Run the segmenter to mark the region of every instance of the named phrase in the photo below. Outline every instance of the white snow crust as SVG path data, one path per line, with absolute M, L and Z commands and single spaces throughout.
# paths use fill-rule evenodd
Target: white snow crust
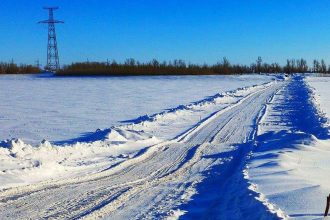
M 0 108 L 1 118 L 5 125 L 1 130 L 0 134 L 23 135 L 18 137 L 0 142 L 0 190 L 39 182 L 78 177 L 100 172 L 125 161 L 140 155 L 153 145 L 176 138 L 209 117 L 210 114 L 221 110 L 265 86 L 276 78 L 275 76 L 254 76 L 224 77 L 215 77 L 185 78 L 177 77 L 170 79 L 160 77 L 142 80 L 134 77 L 128 80 L 103 78 L 71 79 L 36 78 L 29 76 L 18 77 L 14 76 L 0 77 L 0 86 L 10 84 L 21 98 L 15 100 L 7 101 L 5 108 Z M 141 111 L 145 113 L 155 109 L 165 108 L 162 102 L 173 104 L 189 98 L 200 97 L 211 92 L 220 92 L 216 94 L 190 104 L 168 109 L 160 113 L 142 116 L 108 128 L 88 133 L 81 137 L 75 138 L 71 136 L 69 141 L 51 143 L 47 139 L 38 144 L 35 139 L 46 132 L 51 132 L 42 138 L 52 137 L 63 138 L 75 133 L 76 129 L 71 130 L 71 126 L 85 129 L 87 125 L 84 116 L 94 123 L 88 124 L 89 128 L 101 126 L 98 122 L 109 116 L 113 122 L 124 117 Z M 109 94 L 114 102 L 118 102 L 119 92 L 129 93 L 132 97 L 125 101 L 125 105 L 111 107 L 105 117 L 107 102 L 101 94 L 106 91 L 108 86 L 115 86 L 115 89 L 109 89 Z M 128 91 L 123 88 L 119 91 L 114 83 L 122 83 L 127 87 L 140 85 L 146 94 L 136 96 L 136 90 L 132 88 Z M 137 112 L 129 101 L 137 98 L 142 108 Z M 2 106 L 9 95 L 5 93 L 0 94 Z M 150 101 L 145 101 L 153 91 L 155 97 Z M 26 90 L 29 83 L 37 88 Z M 104 110 L 94 112 L 90 109 L 101 108 Z M 59 114 L 69 109 L 71 110 L 60 117 Z M 47 109 L 55 108 L 54 112 L 50 113 Z M 160 88 L 158 83 L 166 81 Z M 185 90 L 193 85 L 194 89 Z M 73 105 L 78 102 L 83 105 Z M 34 106 L 40 106 L 37 110 Z M 75 120 L 71 119 L 79 115 Z M 36 124 L 33 120 L 39 120 Z M 77 124 L 71 124 L 74 120 Z M 58 122 L 53 124 L 54 119 Z M 61 107 L 57 104 L 61 102 Z M 87 115 L 83 114 L 90 111 Z

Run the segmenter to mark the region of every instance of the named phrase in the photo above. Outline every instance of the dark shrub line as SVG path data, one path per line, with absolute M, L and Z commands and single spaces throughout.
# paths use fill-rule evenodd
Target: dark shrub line
M 182 60 L 176 60 L 168 62 L 160 62 L 155 59 L 149 62 L 142 63 L 132 59 L 128 59 L 123 63 L 117 63 L 116 61 L 108 62 L 79 62 L 64 66 L 64 67 L 55 74 L 59 76 L 83 76 L 106 75 L 117 76 L 140 75 L 214 75 L 218 74 L 221 75 L 232 74 L 255 73 L 304 73 L 309 72 L 326 73 L 330 73 L 330 65 L 328 68 L 323 59 L 321 62 L 314 60 L 312 69 L 308 66 L 306 60 L 302 59 L 295 59 L 287 60 L 286 66 L 282 66 L 277 63 L 273 63 L 269 64 L 262 61 L 260 56 L 256 61 L 250 65 L 231 64 L 227 58 L 223 58 L 223 60 L 214 65 L 202 65 L 188 64 Z
M 306 60 L 302 59 L 293 59 L 287 60 L 286 65 L 281 66 L 277 63 L 267 63 L 262 60 L 260 56 L 254 63 L 249 65 L 231 64 L 227 58 L 223 58 L 223 60 L 213 65 L 203 64 L 205 65 L 188 64 L 182 60 L 175 60 L 168 62 L 160 62 L 155 59 L 149 62 L 140 62 L 133 59 L 128 59 L 122 63 L 117 63 L 116 61 L 108 62 L 78 62 L 63 66 L 63 68 L 57 71 L 56 75 L 61 76 L 94 76 L 98 75 L 111 76 L 147 75 L 217 75 L 240 74 L 263 73 L 305 73 L 310 72 L 328 74 L 330 73 L 330 66 L 327 66 L 324 60 L 314 60 L 312 67 L 308 66 Z M 0 74 L 17 74 L 40 73 L 42 70 L 37 66 L 11 63 L 2 63 L 0 65 Z
M 31 65 L 26 65 L 24 64 L 18 65 L 12 62 L 10 63 L 2 63 L 4 62 L 0 63 L 0 74 L 23 74 L 36 73 L 40 73 L 41 71 L 41 69 L 39 67 Z

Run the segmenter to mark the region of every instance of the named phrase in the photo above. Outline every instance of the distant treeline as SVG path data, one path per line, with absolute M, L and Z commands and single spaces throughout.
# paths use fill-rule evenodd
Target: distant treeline
M 22 74 L 37 73 L 41 72 L 41 69 L 39 67 L 31 65 L 23 65 L 25 64 L 18 65 L 12 62 L 10 63 L 0 63 L 0 74 Z
M 82 76 L 105 75 L 117 76 L 138 75 L 214 75 L 241 74 L 245 73 L 249 74 L 254 73 L 286 73 L 290 74 L 295 73 L 305 73 L 309 72 L 322 73 L 330 73 L 330 66 L 327 66 L 324 60 L 319 61 L 314 59 L 313 66 L 309 67 L 306 60 L 302 59 L 291 59 L 287 60 L 286 65 L 282 66 L 277 63 L 272 63 L 270 64 L 263 61 L 260 56 L 256 61 L 250 65 L 231 64 L 227 58 L 223 58 L 223 60 L 213 65 L 204 65 L 188 64 L 182 60 L 176 60 L 168 62 L 160 62 L 155 59 L 149 62 L 139 62 L 133 59 L 128 59 L 123 63 L 119 63 L 115 61 L 109 62 L 84 62 L 72 63 L 71 65 L 67 65 L 57 72 L 57 75 L 62 76 Z
M 263 62 L 262 58 L 258 56 L 258 59 L 253 63 L 249 65 L 233 64 L 226 58 L 219 62 L 213 65 L 199 65 L 187 63 L 182 60 L 177 60 L 160 62 L 155 59 L 149 62 L 140 62 L 133 59 L 127 59 L 124 63 L 119 63 L 115 61 L 109 62 L 82 62 L 74 63 L 65 66 L 56 72 L 56 75 L 61 76 L 88 76 L 101 75 L 118 76 L 141 75 L 218 75 L 241 74 L 264 73 L 286 73 L 290 74 L 295 73 L 315 73 L 330 74 L 330 66 L 327 65 L 324 60 L 314 60 L 312 66 L 308 66 L 307 61 L 303 59 L 289 59 L 284 66 L 277 63 L 269 63 Z M 10 63 L 0 63 L 0 74 L 17 74 L 40 73 L 42 70 L 37 66 L 20 64 L 18 65 L 12 62 Z

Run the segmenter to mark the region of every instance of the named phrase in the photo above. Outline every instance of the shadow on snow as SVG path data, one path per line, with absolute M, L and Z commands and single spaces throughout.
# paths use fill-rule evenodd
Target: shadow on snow
M 303 76 L 293 76 L 292 82 L 287 85 L 284 103 L 274 107 L 281 115 L 281 122 L 290 125 L 291 130 L 285 130 L 278 132 L 269 132 L 260 136 L 246 144 L 237 145 L 237 150 L 213 155 L 205 157 L 216 161 L 225 158 L 242 158 L 240 159 L 234 159 L 224 163 L 215 165 L 209 170 L 203 172 L 205 179 L 197 185 L 196 190 L 197 192 L 188 203 L 181 205 L 177 208 L 188 212 L 184 215 L 180 219 L 277 219 L 278 217 L 274 214 L 270 213 L 262 203 L 256 200 L 258 194 L 248 189 L 250 185 L 244 177 L 243 172 L 248 162 L 248 156 L 250 152 L 265 152 L 276 149 L 278 150 L 285 146 L 292 145 L 295 143 L 305 143 L 313 135 L 319 139 L 328 139 L 329 135 L 328 128 L 324 126 L 327 121 L 327 119 L 319 113 L 312 101 L 312 90 L 305 84 Z M 291 217 L 306 216 L 319 216 L 323 214 L 297 214 Z M 270 153 L 267 158 L 276 157 L 278 155 Z M 291 150 L 286 148 L 285 150 Z

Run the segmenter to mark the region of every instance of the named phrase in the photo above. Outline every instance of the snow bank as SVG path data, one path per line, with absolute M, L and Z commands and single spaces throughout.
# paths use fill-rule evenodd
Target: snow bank
M 54 178 L 59 179 L 70 177 L 75 177 L 92 173 L 99 172 L 136 156 L 141 151 L 160 142 L 160 140 L 153 136 L 140 131 L 123 130 L 118 128 L 114 128 L 107 131 L 105 137 L 101 140 L 90 142 L 80 142 L 70 145 L 59 146 L 50 144 L 48 141 L 43 141 L 40 145 L 36 146 L 29 145 L 18 139 L 15 140 L 5 141 L 0 144 L 0 174 L 0 189 L 21 185 L 39 182 L 45 180 L 49 180 Z M 101 132 L 97 130 L 96 134 Z
M 279 91 L 269 103 L 266 108 L 265 114 L 259 125 L 257 141 L 257 146 L 249 163 L 246 173 L 251 185 L 251 190 L 258 192 L 260 196 L 258 199 L 264 203 L 270 210 L 277 213 L 279 217 L 283 218 L 306 219 L 323 219 L 323 215 L 325 207 L 326 199 L 330 192 L 330 178 L 328 174 L 330 170 L 330 143 L 328 127 L 324 125 L 325 120 L 315 104 L 312 91 L 301 77 L 294 77 L 293 81 L 285 88 Z
M 312 219 L 322 219 L 327 195 L 330 193 L 330 188 L 329 184 L 330 178 L 328 174 L 330 170 L 330 141 L 321 141 L 314 137 L 303 134 L 298 135 L 300 141 L 297 143 L 292 143 L 292 139 L 297 137 L 288 136 L 284 139 L 282 133 L 281 137 L 283 142 L 280 143 L 272 139 L 263 144 L 263 146 L 274 150 L 268 150 L 265 152 L 258 152 L 254 154 L 254 158 L 249 167 L 249 176 L 252 183 L 252 190 L 260 193 L 260 200 L 271 210 L 278 213 L 280 217 L 285 218 L 289 217 L 293 218 Z

